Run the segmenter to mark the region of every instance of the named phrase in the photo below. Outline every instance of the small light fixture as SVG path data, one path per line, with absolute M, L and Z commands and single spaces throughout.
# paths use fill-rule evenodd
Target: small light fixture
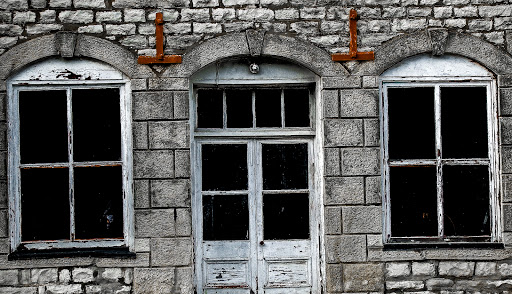
M 251 63 L 253 64 L 250 64 L 249 69 L 252 74 L 256 74 L 259 73 L 259 65 L 255 63 Z

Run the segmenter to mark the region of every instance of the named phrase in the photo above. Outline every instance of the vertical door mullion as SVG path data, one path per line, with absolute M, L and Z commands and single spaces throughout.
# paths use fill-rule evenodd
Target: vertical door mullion
M 226 96 L 226 92 L 227 91 L 223 90 L 223 129 L 226 129 L 227 127 L 227 107 Z
M 258 164 L 257 157 L 257 148 L 256 143 L 253 139 L 247 142 L 248 162 L 248 186 L 249 220 L 249 227 L 250 257 L 249 261 L 251 270 L 250 282 L 250 286 L 255 292 L 258 287 L 258 243 L 260 238 L 259 234 L 258 213 L 257 179 L 258 175 L 257 168 Z
M 441 95 L 440 86 L 436 84 L 435 89 L 435 95 L 434 99 L 435 107 L 435 138 L 436 150 L 435 154 L 437 163 L 436 166 L 437 190 L 437 207 L 438 229 L 438 238 L 444 238 L 444 212 L 443 205 L 444 207 L 443 196 L 443 190 L 442 149 L 441 120 Z
M 385 242 L 389 242 L 392 235 L 391 226 L 391 212 L 390 191 L 390 186 L 389 157 L 388 153 L 389 143 L 388 102 L 388 89 L 387 85 L 383 84 L 381 93 L 382 97 L 381 108 L 382 110 L 380 115 L 381 117 L 381 122 L 383 126 L 381 129 L 381 144 L 386 148 L 382 148 L 383 168 L 383 178 L 384 180 L 382 184 L 384 198 L 383 201 L 385 208 L 385 222 L 384 235 L 383 237 Z
M 67 88 L 67 118 L 68 140 L 68 153 L 69 191 L 70 213 L 70 234 L 71 242 L 75 240 L 75 212 L 74 205 L 75 207 L 74 190 L 74 181 L 73 158 L 73 133 L 72 110 L 72 93 L 71 88 Z
M 253 151 L 255 161 L 254 170 L 256 176 L 255 179 L 255 191 L 256 205 L 255 209 L 256 211 L 257 233 L 256 231 L 257 237 L 255 244 L 257 248 L 256 253 L 257 262 L 256 263 L 258 268 L 257 271 L 258 278 L 257 281 L 257 294 L 264 293 L 264 288 L 266 276 L 264 260 L 264 251 L 263 245 L 259 242 L 264 242 L 264 226 L 263 203 L 263 186 L 262 155 L 263 144 L 261 141 L 253 140 L 254 148 L 254 153 Z
M 253 121 L 252 119 L 253 124 L 252 127 L 255 128 L 256 128 L 256 102 L 255 91 L 253 90 L 252 92 L 251 90 L 252 107 L 252 111 Z
M 284 89 L 281 89 L 281 121 L 281 128 L 284 128 L 285 126 L 285 110 L 284 93 Z

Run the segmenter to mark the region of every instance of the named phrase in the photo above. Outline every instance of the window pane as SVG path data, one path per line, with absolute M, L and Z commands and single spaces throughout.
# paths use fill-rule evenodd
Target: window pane
M 252 103 L 252 91 L 248 90 L 226 90 L 226 96 L 227 118 L 227 128 L 250 128 L 253 126 Z
M 301 144 L 263 144 L 262 160 L 263 162 L 263 189 L 268 190 L 293 189 L 308 189 L 308 147 L 306 143 Z
M 390 167 L 390 192 L 392 237 L 432 236 L 438 236 L 437 207 L 437 180 L 435 167 Z
M 443 158 L 486 158 L 488 155 L 487 118 L 486 87 L 443 87 L 441 90 L 441 121 L 442 143 L 442 154 Z
M 94 161 L 121 160 L 121 136 L 120 113 L 120 98 L 119 89 L 114 88 L 110 89 L 76 89 L 72 91 L 73 132 L 73 152 L 75 161 Z
M 197 127 L 200 128 L 223 128 L 223 90 L 218 90 L 206 89 L 204 90 L 198 90 L 197 111 L 198 118 Z
M 420 87 L 416 88 L 388 88 L 388 111 L 389 133 L 389 159 L 431 159 L 435 158 L 435 121 L 434 98 L 434 88 L 428 87 Z
M 490 230 L 489 199 L 490 198 L 489 183 L 489 175 L 488 166 L 443 166 L 444 214 L 444 219 L 445 235 L 450 236 L 490 236 Z
M 78 167 L 74 169 L 74 185 L 76 236 L 77 239 L 107 238 L 123 238 L 123 204 L 122 181 L 122 167 L 116 166 L 114 167 Z
M 210 195 L 206 196 L 203 196 L 203 240 L 249 240 L 249 220 L 248 199 L 247 195 Z
M 256 127 L 281 127 L 281 90 L 256 90 Z
M 309 106 L 309 91 L 306 89 L 288 89 L 284 91 L 285 115 L 285 127 L 310 127 Z
M 68 162 L 67 98 L 65 90 L 53 91 L 19 91 L 20 138 L 20 147 L 21 163 L 43 163 Z
M 213 144 L 202 145 L 202 190 L 205 191 L 211 190 L 218 191 L 241 190 L 247 190 L 248 186 L 247 153 L 247 146 L 244 144 L 225 144 L 221 145 Z
M 295 239 L 309 239 L 309 196 L 306 192 L 299 194 L 272 194 L 264 195 L 263 204 L 264 226 L 264 240 L 270 240 Z
M 47 240 L 59 240 L 64 239 L 69 240 L 70 236 L 69 180 L 69 172 L 68 168 L 41 168 L 37 169 L 21 169 L 21 189 L 22 241 Z

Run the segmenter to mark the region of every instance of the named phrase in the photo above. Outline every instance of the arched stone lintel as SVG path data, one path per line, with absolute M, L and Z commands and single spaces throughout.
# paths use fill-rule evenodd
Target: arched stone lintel
M 87 35 L 79 35 L 73 36 L 73 33 L 65 32 L 43 36 L 27 41 L 12 48 L 0 56 L 0 80 L 4 80 L 28 65 L 51 57 L 59 56 L 68 58 L 71 57 L 84 57 L 100 61 L 110 65 L 125 74 L 131 78 L 143 78 L 152 77 L 153 73 L 148 66 L 137 64 L 137 59 L 132 52 L 107 40 Z
M 273 57 L 286 60 L 304 67 L 310 70 L 321 77 L 344 76 L 348 75 L 348 71 L 341 64 L 333 62 L 329 53 L 320 48 L 292 37 L 268 33 L 263 35 L 263 41 L 261 51 L 261 56 Z M 251 56 L 251 49 L 245 32 L 243 33 L 236 33 L 220 36 L 209 40 L 196 46 L 183 55 L 183 63 L 170 67 L 163 73 L 163 77 L 189 77 L 201 69 L 215 62 L 226 59 L 247 56 Z
M 402 35 L 394 38 L 386 42 L 375 50 L 375 61 L 362 63 L 354 72 L 355 75 L 379 75 L 392 66 L 409 57 L 420 54 L 433 52 L 433 43 L 436 40 L 432 40 L 428 30 L 423 30 L 410 34 Z M 448 35 L 445 41 L 444 48 L 444 54 L 451 54 L 466 57 L 481 64 L 496 75 L 506 75 L 512 71 L 512 57 L 508 53 L 492 44 L 474 36 L 460 33 L 447 31 Z

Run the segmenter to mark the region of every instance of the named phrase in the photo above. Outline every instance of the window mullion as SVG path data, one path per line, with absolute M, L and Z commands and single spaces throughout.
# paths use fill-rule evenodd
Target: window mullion
M 226 92 L 227 91 L 223 90 L 223 129 L 226 129 L 227 127 L 227 107 L 226 96 Z
M 281 127 L 284 128 L 285 126 L 285 110 L 284 93 L 284 89 L 281 89 Z
M 441 105 L 440 86 L 436 84 L 435 89 L 435 95 L 434 99 L 435 107 L 435 126 L 436 148 L 436 159 L 437 193 L 437 207 L 438 229 L 438 236 L 440 239 L 444 237 L 444 208 L 443 192 L 442 157 L 442 149 L 441 126 Z
M 253 126 L 251 127 L 256 128 L 256 103 L 255 90 L 251 91 L 252 102 L 252 106 L 253 124 Z
M 68 140 L 68 161 L 69 183 L 69 191 L 70 213 L 70 235 L 71 241 L 75 241 L 75 211 L 74 207 L 75 203 L 74 198 L 74 180 L 73 157 L 73 134 L 72 111 L 72 101 L 71 88 L 67 88 L 67 118 Z

